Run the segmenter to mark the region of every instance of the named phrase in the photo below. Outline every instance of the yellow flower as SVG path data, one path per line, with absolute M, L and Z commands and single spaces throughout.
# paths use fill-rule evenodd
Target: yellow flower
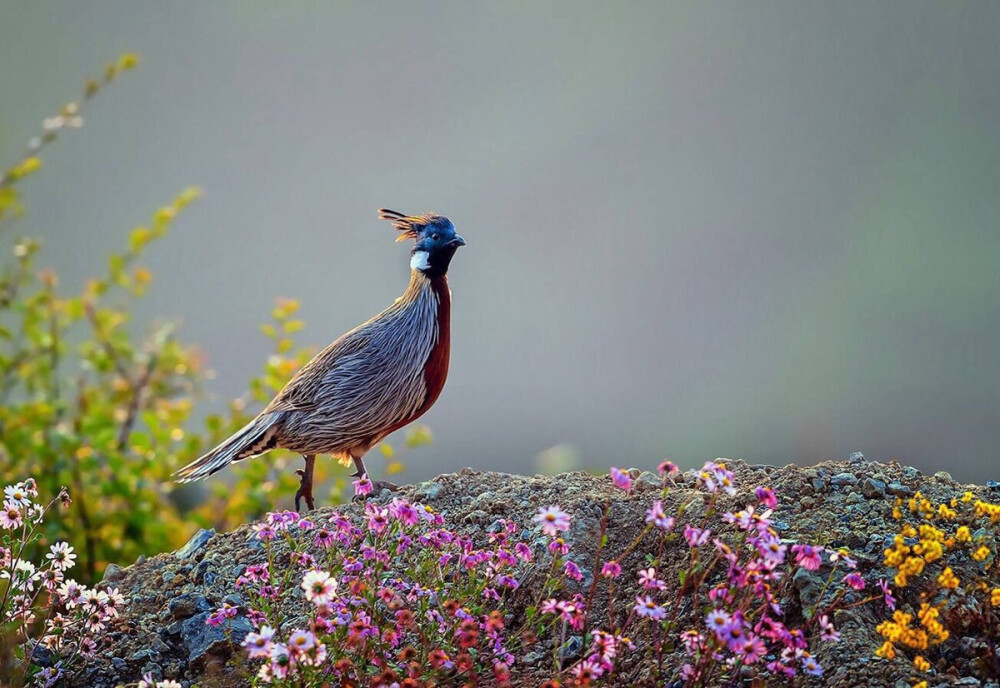
M 991 591 L 991 595 L 990 597 L 992 606 L 1000 606 L 1000 588 L 995 588 Z
M 955 538 L 960 542 L 971 542 L 971 536 L 970 529 L 965 525 L 959 527 L 956 531 Z
M 974 552 L 972 556 L 977 561 L 983 561 L 990 555 L 990 550 L 988 546 L 982 545 Z
M 891 642 L 886 641 L 875 652 L 876 656 L 884 658 L 889 660 L 894 659 L 896 655 L 894 647 Z
M 914 658 L 913 663 L 916 669 L 920 671 L 927 671 L 930 667 L 930 663 L 927 659 L 920 655 L 918 655 Z
M 913 684 L 912 688 L 928 688 L 928 684 L 926 680 Z
M 943 588 L 954 589 L 958 587 L 959 581 L 950 567 L 946 567 L 942 573 L 937 577 L 937 581 Z

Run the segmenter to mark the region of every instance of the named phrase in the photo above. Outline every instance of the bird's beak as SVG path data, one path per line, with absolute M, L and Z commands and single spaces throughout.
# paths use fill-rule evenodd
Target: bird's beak
M 449 242 L 448 246 L 459 247 L 466 246 L 467 244 L 465 240 L 461 236 L 456 234 L 454 238 Z

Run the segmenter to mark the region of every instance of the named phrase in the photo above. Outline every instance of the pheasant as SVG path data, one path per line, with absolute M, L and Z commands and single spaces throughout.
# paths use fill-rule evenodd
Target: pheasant
M 467 245 L 448 218 L 434 214 L 407 216 L 393 210 L 379 209 L 379 219 L 388 220 L 400 233 L 396 241 L 414 239 L 410 262 L 411 274 L 407 288 L 393 304 L 370 320 L 341 336 L 317 355 L 294 376 L 259 415 L 221 444 L 177 472 L 179 483 L 202 479 L 233 463 L 281 448 L 302 454 L 306 463 L 294 501 L 297 511 L 303 498 L 309 509 L 314 509 L 313 476 L 316 454 L 329 454 L 348 466 L 353 461 L 358 479 L 368 475 L 363 459 L 367 451 L 392 432 L 418 419 L 437 401 L 445 383 L 449 367 L 451 294 L 447 278 L 448 267 L 458 247 Z

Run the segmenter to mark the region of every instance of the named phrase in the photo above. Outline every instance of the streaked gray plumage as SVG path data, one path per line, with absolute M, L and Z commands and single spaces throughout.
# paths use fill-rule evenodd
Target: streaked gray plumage
M 255 419 L 211 451 L 177 472 L 181 482 L 203 479 L 229 464 L 279 447 L 301 453 L 307 458 L 301 494 L 312 509 L 311 488 L 312 459 L 315 454 L 330 454 L 348 463 L 353 459 L 360 475 L 365 473 L 362 456 L 388 434 L 421 416 L 438 397 L 447 375 L 450 347 L 450 295 L 446 274 L 453 253 L 465 243 L 447 218 L 435 215 L 406 216 L 390 211 L 380 211 L 381 218 L 390 219 L 406 238 L 416 238 L 410 281 L 404 293 L 386 310 L 337 339 L 302 368 Z

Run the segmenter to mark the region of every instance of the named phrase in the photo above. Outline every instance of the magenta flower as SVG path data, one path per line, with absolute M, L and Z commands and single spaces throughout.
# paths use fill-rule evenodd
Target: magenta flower
M 615 467 L 610 467 L 610 475 L 615 486 L 627 492 L 630 492 L 632 488 L 632 480 L 628 473 Z
M 556 537 L 558 533 L 569 530 L 570 522 L 570 518 L 568 514 L 563 511 L 557 506 L 548 506 L 550 507 L 539 508 L 538 513 L 533 517 L 533 521 L 541 524 L 543 532 L 551 537 Z
M 657 605 L 655 601 L 648 595 L 643 597 L 636 597 L 636 603 L 633 609 L 640 617 L 648 618 L 655 621 L 662 620 L 666 615 L 666 611 L 664 607 Z
M 577 581 L 581 581 L 583 577 L 579 567 L 572 561 L 567 560 L 564 566 L 564 571 L 567 577 Z
M 772 489 L 762 486 L 755 487 L 755 494 L 762 505 L 769 509 L 776 509 L 778 504 L 776 496 Z
M 863 590 L 865 587 L 865 582 L 862 576 L 856 572 L 851 572 L 843 577 L 843 581 L 848 585 L 855 590 Z
M 532 558 L 532 553 L 530 547 L 526 544 L 522 542 L 518 542 L 515 546 L 514 551 L 516 556 L 526 562 L 530 562 Z
M 622 572 L 622 567 L 617 561 L 608 561 L 603 564 L 601 572 L 601 577 L 612 578 L 616 578 L 620 576 Z
M 877 582 L 879 587 L 883 593 L 885 605 L 891 610 L 895 610 L 896 601 L 892 594 L 890 587 L 885 579 L 881 579 Z

